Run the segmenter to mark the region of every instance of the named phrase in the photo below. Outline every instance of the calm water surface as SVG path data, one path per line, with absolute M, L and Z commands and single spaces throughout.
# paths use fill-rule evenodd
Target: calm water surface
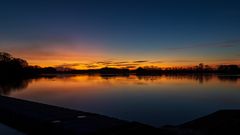
M 231 76 L 209 75 L 204 76 L 186 75 L 179 75 L 169 76 L 165 75 L 161 76 L 141 76 L 141 77 L 133 75 L 129 76 L 105 76 L 95 75 L 97 76 L 79 75 L 72 76 L 66 75 L 57 75 L 59 76 L 42 77 L 37 79 L 16 81 L 8 84 L 1 84 L 0 89 L 1 94 L 23 99 L 70 108 L 97 113 L 122 119 L 132 121 L 136 121 L 152 125 L 157 127 L 168 124 L 174 125 L 183 123 L 190 120 L 200 117 L 221 109 L 240 109 L 240 76 Z

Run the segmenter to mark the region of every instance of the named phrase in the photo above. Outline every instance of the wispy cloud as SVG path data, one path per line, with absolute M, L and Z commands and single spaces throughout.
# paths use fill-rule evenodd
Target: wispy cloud
M 194 62 L 198 62 L 195 60 L 185 60 L 179 59 L 177 60 L 170 60 L 169 62 L 179 63 L 183 63 Z
M 183 50 L 187 49 L 202 48 L 214 47 L 219 48 L 231 48 L 235 47 L 240 46 L 240 40 L 236 39 L 237 40 L 227 40 L 225 41 L 212 43 L 204 44 L 191 45 L 187 46 L 175 47 L 165 48 L 168 50 Z
M 72 68 L 78 66 L 82 65 L 80 64 L 82 63 L 63 63 L 65 64 L 56 65 L 55 67 L 61 68 L 59 67 L 64 68 Z
M 133 63 L 145 63 L 149 61 L 146 60 L 140 60 L 136 61 L 133 61 Z
M 150 61 L 149 63 L 157 64 L 164 63 L 164 61 Z
M 105 65 L 112 64 L 114 62 L 112 61 L 97 61 L 99 62 L 95 62 L 95 64 L 100 64 Z
M 117 61 L 111 60 L 107 60 L 105 61 L 98 61 L 90 63 L 85 64 L 85 67 L 90 68 L 95 68 L 110 67 L 125 68 L 135 68 L 141 66 L 143 65 L 141 64 L 150 63 L 152 62 L 148 60 L 143 60 L 127 61 Z
M 101 68 L 97 65 L 87 64 L 85 66 L 89 69 L 97 68 Z
M 236 44 L 232 45 L 234 44 L 226 44 L 224 45 L 219 45 L 219 47 L 224 48 L 231 48 L 237 46 Z
M 74 69 L 76 68 L 93 69 L 106 67 L 123 68 L 135 68 L 148 65 L 149 66 L 155 66 L 162 63 L 165 63 L 165 61 L 159 61 L 143 60 L 120 61 L 110 60 L 104 60 L 102 61 L 89 62 L 81 63 L 66 63 L 54 66 L 60 68 L 70 68 Z

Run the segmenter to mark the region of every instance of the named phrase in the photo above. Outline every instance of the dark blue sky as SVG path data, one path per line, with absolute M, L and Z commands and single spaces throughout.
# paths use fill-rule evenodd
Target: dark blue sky
M 74 57 L 80 57 L 88 59 L 88 61 L 105 60 L 137 60 L 160 61 L 166 65 L 179 65 L 202 62 L 213 64 L 230 62 L 239 63 L 240 52 L 240 1 L 226 0 L 188 0 L 167 0 L 163 1 L 151 0 L 88 0 L 84 1 L 70 0 L 52 0 L 45 1 L 41 0 L 29 1 L 25 0 L 17 1 L 8 0 L 0 2 L 0 46 L 2 51 L 8 51 L 31 60 L 35 64 L 42 60 L 57 61 L 57 55 L 61 55 L 66 57 L 70 54 L 75 54 L 68 57 L 73 61 L 82 60 Z M 52 54 L 45 57 L 41 59 L 37 56 L 47 54 Z

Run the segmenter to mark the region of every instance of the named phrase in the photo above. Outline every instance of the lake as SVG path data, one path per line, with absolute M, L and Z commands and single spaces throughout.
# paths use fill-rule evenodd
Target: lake
M 200 75 L 187 74 L 183 75 L 173 75 L 151 76 L 139 76 L 133 75 L 125 76 L 103 75 L 50 75 L 33 79 L 12 80 L 11 82 L 0 82 L 0 91 L 1 95 L 6 95 L 12 97 L 69 108 L 111 116 L 117 118 L 130 121 L 136 121 L 158 127 L 165 125 L 177 125 L 211 113 L 221 109 L 240 109 L 240 76 L 231 76 L 211 74 L 207 75 Z

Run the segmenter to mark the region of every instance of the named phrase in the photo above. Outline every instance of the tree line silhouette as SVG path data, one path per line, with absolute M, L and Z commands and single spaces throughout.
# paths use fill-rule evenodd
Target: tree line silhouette
M 34 75 L 48 73 L 57 73 L 57 70 L 55 68 L 51 67 L 42 68 L 38 66 L 33 66 L 29 65 L 27 61 L 23 59 L 14 57 L 10 54 L 5 52 L 0 52 L 0 72 L 1 76 L 13 78 L 11 77 L 19 77 L 31 75 Z
M 11 55 L 8 53 L 4 52 L 0 52 L 0 75 L 6 77 L 27 76 L 45 74 L 56 74 L 60 73 L 71 74 L 98 74 L 119 75 L 126 75 L 130 74 L 143 75 L 150 75 L 171 74 L 192 73 L 213 73 L 234 74 L 239 74 L 240 72 L 240 66 L 238 65 L 220 65 L 216 68 L 210 67 L 212 66 L 205 65 L 202 63 L 194 67 L 190 67 L 186 68 L 182 67 L 175 67 L 167 68 L 163 69 L 158 67 L 139 67 L 136 69 L 132 70 L 125 68 L 116 68 L 106 67 L 99 69 L 95 69 L 79 70 L 75 69 L 61 70 L 56 69 L 58 68 L 52 67 L 47 67 L 43 68 L 39 66 L 33 66 L 29 65 L 27 61 L 20 58 L 16 58 Z
M 28 67 L 28 65 L 27 61 L 24 60 L 19 58 L 15 58 L 13 57 L 9 54 L 4 52 L 0 52 L 0 74 L 3 75 L 16 75 L 23 74 L 24 69 Z

